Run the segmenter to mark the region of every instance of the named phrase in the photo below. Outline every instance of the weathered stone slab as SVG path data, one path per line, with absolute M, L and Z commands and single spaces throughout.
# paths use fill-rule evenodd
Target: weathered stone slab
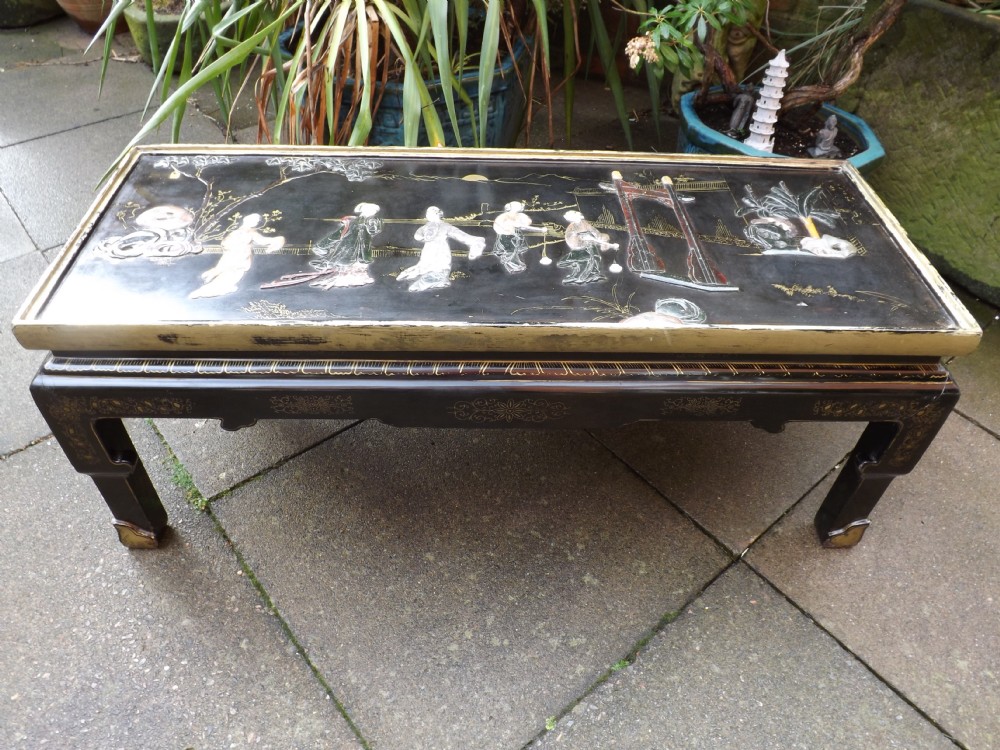
M 465 430 L 400 430 L 367 421 L 214 502 L 212 510 L 371 747 L 488 750 L 521 747 L 627 652 L 668 613 L 676 611 L 720 571 L 730 558 L 587 434 L 579 431 Z
M 0 547 L 0 586 L 4 593 L 3 624 L 0 628 L 0 748 L 227 748 L 231 747 L 357 750 L 362 744 L 263 602 L 210 518 L 186 507 L 163 473 L 164 447 L 143 421 L 132 421 L 137 446 L 171 513 L 173 531 L 164 547 L 153 554 L 130 551 L 118 544 L 99 494 L 90 479 L 74 472 L 53 440 L 32 447 L 0 462 L 5 501 L 0 507 L 4 535 Z
M 946 750 L 954 745 L 818 627 L 740 563 L 728 571 L 677 619 L 658 634 L 636 660 L 583 700 L 533 746 L 534 750 L 663 750 L 669 748 L 836 748 L 840 750 L 896 747 Z
M 851 549 L 816 555 L 811 517 L 827 489 L 826 483 L 755 546 L 745 559 L 852 652 L 968 749 L 1000 747 L 1000 692 L 996 689 L 1000 668 L 1000 602 L 997 585 L 1000 575 L 995 548 L 1000 525 L 995 491 L 1000 481 L 1000 441 L 956 413 L 952 415 L 918 467 L 909 475 L 895 479 L 875 512 L 863 543 Z

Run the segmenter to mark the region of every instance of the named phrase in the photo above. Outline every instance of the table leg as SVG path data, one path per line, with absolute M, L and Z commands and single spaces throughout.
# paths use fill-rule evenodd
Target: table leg
M 878 402 L 872 410 L 875 414 L 895 410 L 892 421 L 872 421 L 866 428 L 816 515 L 815 526 L 824 547 L 851 547 L 858 543 L 870 524 L 868 516 L 895 477 L 908 472 L 914 468 L 950 414 L 958 398 L 957 388 L 942 394 L 933 400 L 906 404 Z
M 91 476 L 110 509 L 120 542 L 130 548 L 156 548 L 167 525 L 167 514 L 120 418 L 102 416 L 96 412 L 103 400 L 87 396 L 63 394 L 39 385 L 37 378 L 32 387 L 32 394 L 39 409 L 70 462 L 77 471 Z
M 122 543 L 132 547 L 155 547 L 167 525 L 167 516 L 120 419 L 128 417 L 218 418 L 226 430 L 250 425 L 258 418 L 374 418 L 400 426 L 510 426 L 555 427 L 618 426 L 643 419 L 748 419 L 756 426 L 777 432 L 787 421 L 849 421 L 869 424 L 815 517 L 815 526 L 825 546 L 844 547 L 858 543 L 869 523 L 868 516 L 895 476 L 909 472 L 917 463 L 958 401 L 958 389 L 942 365 L 823 365 L 784 363 L 609 363 L 550 363 L 438 361 L 80 360 L 54 358 L 37 374 L 31 388 L 35 401 L 76 470 L 92 476 L 112 512 Z

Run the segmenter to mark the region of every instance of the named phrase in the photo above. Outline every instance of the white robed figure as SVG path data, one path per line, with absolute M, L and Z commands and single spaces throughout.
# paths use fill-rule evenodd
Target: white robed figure
M 233 230 L 221 240 L 222 254 L 216 266 L 201 274 L 204 285 L 188 294 L 190 298 L 202 298 L 219 296 L 237 291 L 239 282 L 251 267 L 254 247 L 262 247 L 268 254 L 282 249 L 285 240 L 283 236 L 266 236 L 257 230 L 264 222 L 260 214 L 252 213 L 244 217 L 239 227 Z
M 601 251 L 618 248 L 618 244 L 609 242 L 609 236 L 593 227 L 579 211 L 572 210 L 565 213 L 564 217 L 569 223 L 565 231 L 564 240 L 569 249 L 556 264 L 568 272 L 561 283 L 567 284 L 585 284 L 605 279 L 602 268 Z
M 530 232 L 546 233 L 545 227 L 533 227 L 531 218 L 523 212 L 524 204 L 519 201 L 511 201 L 505 205 L 504 212 L 498 215 L 494 221 L 493 227 L 497 237 L 493 249 L 493 253 L 499 260 L 508 273 L 519 273 L 527 269 L 522 257 L 528 246 L 523 233 Z
M 452 262 L 452 256 L 449 240 L 455 240 L 469 247 L 468 257 L 473 260 L 481 255 L 485 246 L 485 239 L 469 235 L 443 220 L 443 213 L 437 206 L 430 206 L 425 213 L 427 224 L 418 229 L 414 236 L 416 240 L 423 243 L 420 257 L 417 264 L 403 270 L 397 278 L 401 281 L 412 280 L 408 291 L 418 291 L 448 287 L 451 283 L 450 277 Z

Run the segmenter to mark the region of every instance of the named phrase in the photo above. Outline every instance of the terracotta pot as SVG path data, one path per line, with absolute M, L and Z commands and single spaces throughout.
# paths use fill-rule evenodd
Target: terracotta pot
M 113 6 L 113 0 L 57 0 L 60 7 L 85 31 L 90 34 L 95 34 L 103 22 L 108 16 Z M 115 29 L 115 34 L 123 32 L 126 27 L 124 21 L 119 19 Z

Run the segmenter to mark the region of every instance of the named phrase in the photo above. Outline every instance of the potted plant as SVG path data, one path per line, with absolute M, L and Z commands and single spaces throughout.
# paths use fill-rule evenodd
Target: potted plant
M 426 0 L 183 0 L 177 28 L 165 49 L 154 87 L 161 95 L 161 103 L 134 138 L 134 144 L 172 117 L 176 136 L 188 97 L 201 88 L 213 89 L 227 121 L 241 96 L 250 99 L 260 116 L 260 140 L 293 143 L 363 144 L 370 141 L 380 106 L 396 96 L 400 104 L 399 127 L 404 145 L 417 146 L 423 132 L 428 144 L 486 145 L 491 124 L 478 113 L 490 111 L 489 97 L 498 89 L 518 88 L 522 101 L 530 101 L 538 67 L 548 80 L 548 36 L 545 0 L 494 2 Z M 105 33 L 133 0 L 117 0 L 101 31 Z M 166 72 L 178 70 L 174 90 Z M 465 132 L 459 127 L 463 117 L 473 125 Z M 105 67 L 110 54 L 110 43 L 105 39 Z M 521 51 L 523 63 L 509 63 Z
M 155 73 L 159 71 L 161 61 L 183 20 L 180 14 L 185 8 L 186 0 L 134 0 L 124 7 L 122 14 L 137 49 L 143 60 L 152 67 Z M 184 42 L 190 41 L 192 45 L 191 52 L 193 58 L 197 59 L 201 52 L 208 34 L 206 20 L 211 17 L 211 9 L 207 9 L 199 18 L 197 31 L 184 35 Z M 179 47 L 181 52 L 175 60 L 173 72 L 179 72 L 184 60 L 183 47 Z M 222 9 L 229 4 L 224 3 Z
M 778 147 L 771 153 L 742 143 L 749 133 L 749 118 L 734 117 L 737 103 L 742 107 L 740 114 L 749 113 L 755 92 L 739 75 L 723 35 L 737 29 L 740 39 L 752 39 L 771 56 L 781 52 L 760 22 L 763 3 L 758 0 L 685 0 L 660 11 L 646 12 L 640 35 L 626 46 L 632 66 L 650 65 L 657 73 L 698 79 L 698 90 L 679 97 L 677 104 L 680 121 L 679 150 L 706 153 L 739 153 L 751 155 L 782 155 Z M 789 46 L 785 52 L 790 63 L 789 77 L 780 102 L 779 125 L 797 138 L 799 145 L 783 155 L 810 156 L 809 147 L 815 147 L 816 136 L 834 114 L 839 128 L 849 134 L 857 146 L 850 160 L 861 169 L 870 170 L 885 154 L 873 131 L 860 119 L 831 104 L 853 84 L 861 73 L 864 54 L 898 17 L 906 0 L 889 0 L 867 15 L 864 0 L 853 0 L 835 7 L 818 6 L 811 32 L 804 41 Z M 714 111 L 717 121 L 709 122 L 705 115 Z

